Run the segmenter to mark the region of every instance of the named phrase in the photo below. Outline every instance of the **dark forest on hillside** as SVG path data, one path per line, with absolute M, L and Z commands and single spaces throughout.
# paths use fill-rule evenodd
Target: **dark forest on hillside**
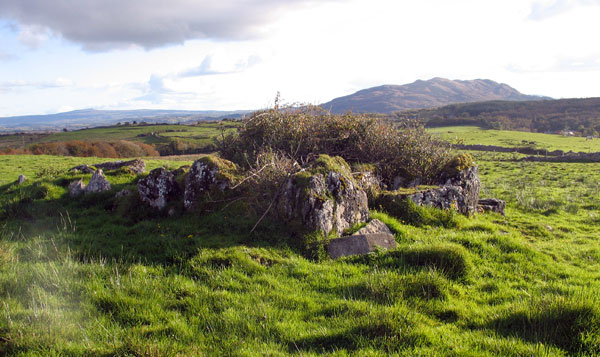
M 565 130 L 571 130 L 580 135 L 597 135 L 600 130 L 600 98 L 589 98 L 585 99 L 569 99 L 517 102 L 503 101 L 493 101 L 463 104 L 455 104 L 433 109 L 413 110 L 391 114 L 394 119 L 403 119 L 408 118 L 422 120 L 429 127 L 433 127 L 457 125 L 475 125 L 485 128 L 511 130 L 524 130 L 534 132 L 550 132 L 554 133 Z

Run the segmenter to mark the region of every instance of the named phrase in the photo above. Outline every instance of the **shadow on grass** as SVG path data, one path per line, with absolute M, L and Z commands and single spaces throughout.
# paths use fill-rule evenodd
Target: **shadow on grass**
M 399 249 L 380 253 L 348 258 L 347 261 L 351 263 L 365 264 L 375 266 L 386 269 L 411 270 L 432 270 L 440 272 L 448 278 L 454 280 L 464 280 L 468 278 L 469 273 L 472 268 L 468 253 L 463 247 L 452 244 L 439 244 L 441 245 L 421 246 L 410 246 L 398 248 Z
M 414 332 L 409 328 L 404 328 L 391 325 L 389 321 L 373 321 L 375 322 L 327 335 L 318 335 L 305 337 L 288 343 L 288 348 L 291 353 L 297 352 L 301 353 L 305 352 L 330 353 L 342 350 L 350 352 L 354 352 L 360 349 L 372 347 L 373 348 L 381 349 L 387 353 L 393 353 L 413 347 L 426 345 L 429 343 L 426 337 L 420 334 Z
M 224 248 L 239 245 L 262 246 L 284 244 L 298 250 L 285 234 L 289 230 L 280 222 L 273 222 L 266 218 L 254 232 L 250 233 L 258 218 L 248 212 L 243 204 L 233 204 L 224 209 L 214 206 L 211 211 L 199 213 L 185 213 L 182 202 L 175 202 L 161 212 L 151 209 L 140 200 L 134 181 L 111 184 L 112 188 L 109 192 L 88 194 L 75 198 L 69 197 L 67 189 L 70 179 L 59 178 L 54 180 L 44 180 L 22 185 L 11 184 L 0 186 L 0 220 L 6 224 L 6 229 L 18 231 L 25 237 L 60 235 L 64 244 L 68 246 L 72 257 L 79 261 L 98 260 L 114 260 L 124 263 L 147 263 L 167 265 L 180 264 L 204 248 Z M 131 194 L 123 198 L 116 198 L 115 193 L 127 188 Z M 168 215 L 169 208 L 174 208 L 174 214 Z
M 600 316 L 596 309 L 589 306 L 579 305 L 567 302 L 544 303 L 542 302 L 520 311 L 510 313 L 506 316 L 495 319 L 484 327 L 492 329 L 507 337 L 517 337 L 530 342 L 554 345 L 570 353 L 586 355 L 596 355 L 600 353 Z

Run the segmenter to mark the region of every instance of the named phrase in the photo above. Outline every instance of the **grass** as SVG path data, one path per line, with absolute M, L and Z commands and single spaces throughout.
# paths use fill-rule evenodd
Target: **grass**
M 37 143 L 62 142 L 77 140 L 86 141 L 116 141 L 120 140 L 135 141 L 153 145 L 159 148 L 175 143 L 182 147 L 192 147 L 197 148 L 204 147 L 214 144 L 214 139 L 220 135 L 222 131 L 226 133 L 236 128 L 238 124 L 234 122 L 201 122 L 195 125 L 143 125 L 103 127 L 64 132 L 59 132 L 47 134 L 5 135 L 0 135 L 0 148 L 8 147 L 19 148 Z
M 540 149 L 545 149 L 549 151 L 557 150 L 581 152 L 600 152 L 600 139 L 588 140 L 584 137 L 566 137 L 561 135 L 513 131 L 484 129 L 473 126 L 454 126 L 450 127 L 429 128 L 428 131 L 439 135 L 444 139 L 454 143 L 459 142 L 464 144 L 475 145 L 481 144 L 486 145 L 493 145 L 507 147 L 530 147 Z
M 600 247 L 599 243 L 600 174 L 594 164 L 515 162 L 512 154 L 474 152 L 483 186 L 482 196 L 507 200 L 506 217 L 483 213 L 472 218 L 454 217 L 455 225 L 405 223 L 387 213 L 372 211 L 372 216 L 385 222 L 395 234 L 398 248 L 365 256 L 319 261 L 305 258 L 281 222 L 264 221 L 253 234 L 248 233 L 257 220 L 238 207 L 205 214 L 147 217 L 139 206 L 115 212 L 112 194 L 96 195 L 74 200 L 65 197 L 65 184 L 76 177 L 63 171 L 77 164 L 98 162 L 102 159 L 19 156 L 0 156 L 0 355 L 316 355 L 321 354 L 342 355 L 596 355 L 600 353 Z M 116 190 L 133 185 L 136 177 L 121 173 L 107 176 Z M 191 163 L 192 158 L 180 157 L 174 161 L 147 160 L 149 169 L 166 163 L 172 168 Z M 11 185 L 20 172 L 31 178 L 24 186 Z

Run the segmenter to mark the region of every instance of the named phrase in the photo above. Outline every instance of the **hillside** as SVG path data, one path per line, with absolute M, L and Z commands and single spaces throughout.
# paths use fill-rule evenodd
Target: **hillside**
M 326 237 L 299 221 L 282 219 L 290 206 L 277 204 L 306 199 L 317 211 L 293 210 L 301 220 L 305 213 L 326 212 L 322 207 L 347 208 L 359 184 L 375 166 L 356 164 L 350 169 L 342 158 L 320 157 L 302 169 L 297 165 L 285 166 L 288 158 L 263 151 L 263 156 L 244 162 L 255 167 L 240 173 L 237 166 L 219 157 L 185 158 L 175 161 L 145 159 L 148 173 L 137 174 L 129 170 L 104 170 L 111 187 L 103 191 L 70 196 L 72 183 L 92 184 L 94 174 L 69 169 L 77 165 L 98 164 L 106 159 L 44 156 L 0 156 L 0 355 L 133 355 L 137 356 L 206 355 L 288 355 L 427 356 L 598 355 L 600 351 L 600 251 L 598 247 L 599 174 L 594 164 L 523 162 L 514 154 L 475 152 L 483 196 L 506 200 L 505 216 L 498 213 L 457 214 L 453 207 L 444 210 L 407 204 L 377 206 L 376 195 L 405 194 L 410 191 L 371 191 L 368 214 L 389 228 L 396 248 L 336 259 L 320 254 L 319 244 L 366 227 L 359 222 L 346 231 L 334 230 Z M 353 119 L 354 125 L 331 125 L 318 118 L 311 124 L 344 130 L 302 132 L 308 125 L 282 125 L 277 119 L 268 126 L 264 115 L 246 123 L 248 136 L 263 132 L 271 147 L 288 134 L 315 140 L 336 152 L 360 141 L 347 132 L 379 134 L 376 146 L 355 146 L 390 149 L 384 142 L 399 137 L 391 130 L 362 130 L 368 116 Z M 145 202 L 148 181 L 171 176 L 173 196 L 163 191 L 166 206 L 159 212 Z M 215 185 L 206 189 L 203 204 L 187 211 L 185 196 L 209 176 Z M 412 157 L 429 162 L 432 154 L 419 155 L 422 140 L 413 142 Z M 200 163 L 219 166 L 218 175 L 196 170 Z M 271 115 L 297 124 L 302 115 L 289 116 Z M 294 153 L 302 151 L 302 145 L 286 145 Z M 20 185 L 15 181 L 21 173 L 27 177 Z M 380 168 L 393 170 L 399 166 L 394 163 Z M 290 187 L 298 189 L 298 195 L 289 195 Z M 292 178 L 284 172 L 295 166 Z M 336 221 L 355 215 L 339 215 Z M 339 116 L 339 123 L 351 116 Z
M 71 129 L 79 129 L 89 127 L 95 127 L 109 125 L 114 125 L 120 122 L 130 122 L 135 121 L 149 123 L 169 123 L 173 124 L 182 123 L 192 123 L 203 120 L 217 120 L 227 118 L 238 118 L 249 111 L 194 111 L 172 110 L 150 110 L 146 109 L 134 110 L 106 110 L 85 109 L 68 112 L 44 115 L 17 116 L 11 117 L 0 117 L 0 132 L 4 131 L 7 132 L 41 130 L 53 130 L 66 128 Z
M 459 125 L 475 125 L 488 128 L 512 130 L 516 129 L 534 132 L 549 132 L 554 133 L 569 129 L 576 132 L 580 135 L 597 135 L 600 130 L 600 98 L 586 98 L 582 99 L 568 99 L 518 102 L 502 101 L 494 101 L 464 104 L 454 104 L 439 108 L 409 111 L 393 114 L 397 118 L 417 118 L 424 121 L 429 127 Z
M 545 99 L 541 97 L 525 95 L 510 86 L 489 80 L 480 79 L 472 80 L 450 80 L 442 78 L 434 78 L 426 81 L 418 80 L 410 84 L 400 85 L 386 85 L 365 89 L 350 95 L 334 99 L 320 106 L 335 113 L 350 111 L 358 112 L 389 113 L 411 109 L 432 108 L 454 103 L 476 102 L 494 100 L 524 101 L 528 100 Z

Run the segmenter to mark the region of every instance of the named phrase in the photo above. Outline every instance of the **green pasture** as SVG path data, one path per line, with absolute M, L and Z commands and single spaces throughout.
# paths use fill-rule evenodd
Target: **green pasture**
M 484 196 L 507 200 L 506 216 L 485 213 L 468 218 L 448 212 L 453 227 L 410 225 L 385 213 L 372 210 L 372 216 L 381 219 L 394 231 L 398 249 L 334 261 L 309 259 L 287 231 L 284 222 L 264 220 L 253 233 L 249 233 L 258 218 L 235 206 L 203 214 L 181 213 L 168 217 L 151 213 L 141 206 L 113 199 L 114 193 L 123 188 L 135 189 L 136 176 L 123 172 L 108 175 L 114 191 L 70 200 L 67 194 L 67 184 L 80 177 L 88 181 L 90 176 L 65 173 L 73 165 L 98 162 L 103 159 L 0 155 L 0 355 L 86 355 L 157 356 L 220 355 L 495 356 L 600 355 L 600 172 L 597 164 L 516 162 L 511 154 L 476 152 Z M 149 169 L 166 164 L 172 168 L 191 163 L 194 157 L 182 157 L 180 161 L 147 160 Z M 21 172 L 31 178 L 23 187 L 11 184 Z
M 37 143 L 60 142 L 79 140 L 80 141 L 105 141 L 109 142 L 123 140 L 141 142 L 158 146 L 165 145 L 177 141 L 189 146 L 200 147 L 212 144 L 217 136 L 235 129 L 238 123 L 229 121 L 222 121 L 218 122 L 202 122 L 195 125 L 126 125 L 85 129 L 80 130 L 47 134 L 4 135 L 0 137 L 0 148 L 5 147 L 22 148 L 24 143 L 27 146 Z
M 492 145 L 508 147 L 530 147 L 552 151 L 554 150 L 590 152 L 600 152 L 600 139 L 587 140 L 585 137 L 570 137 L 561 135 L 502 130 L 484 129 L 474 126 L 453 126 L 449 127 L 428 128 L 428 131 L 438 135 L 442 138 L 452 143 L 458 143 L 472 145 Z

